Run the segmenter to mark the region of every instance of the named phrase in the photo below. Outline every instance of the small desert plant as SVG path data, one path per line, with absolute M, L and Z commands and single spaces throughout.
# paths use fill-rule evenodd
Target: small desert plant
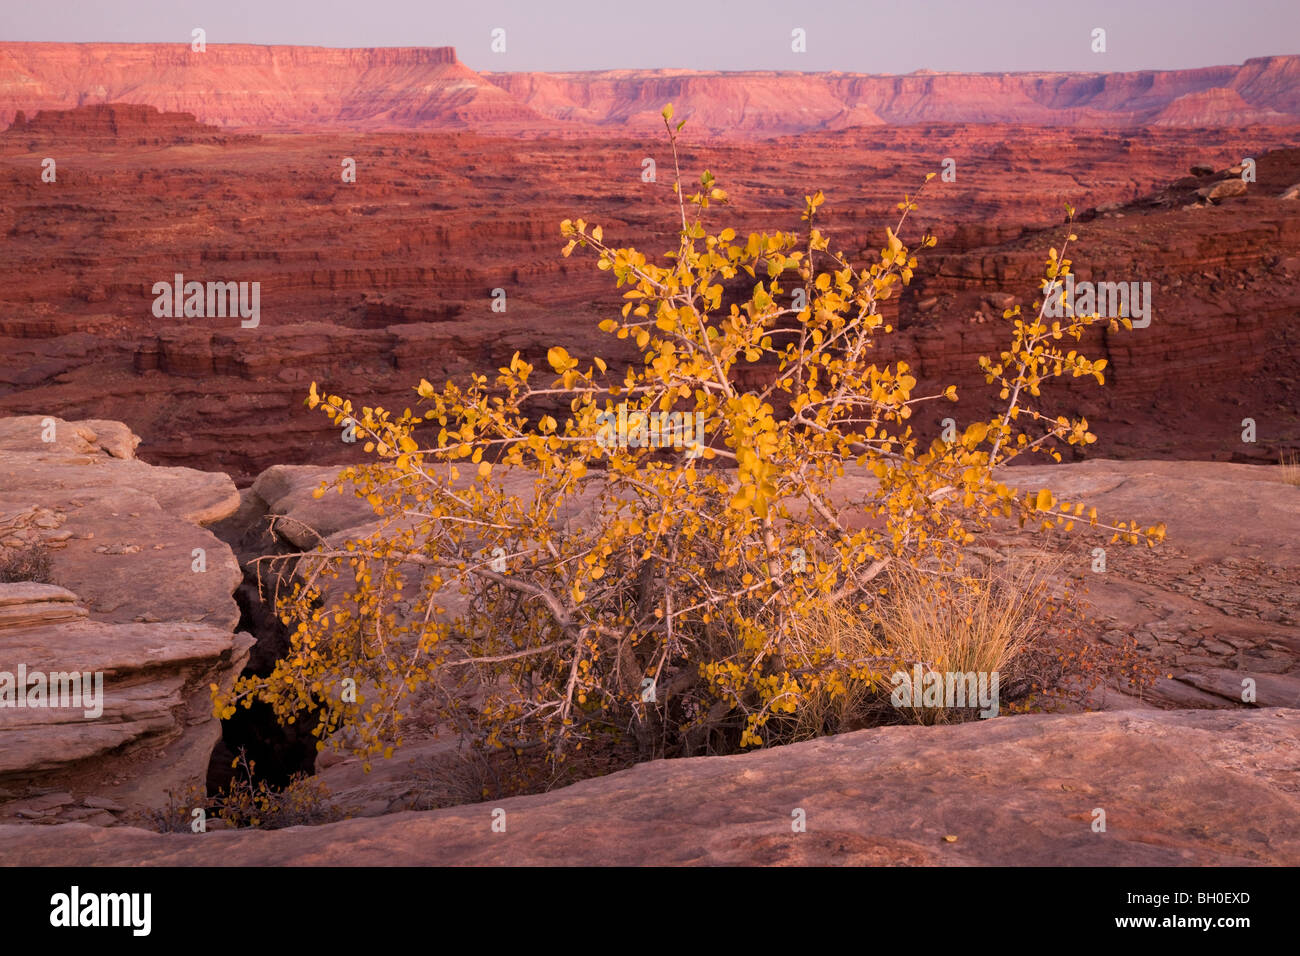
M 162 833 L 195 832 L 196 810 L 202 810 L 205 822 L 218 819 L 231 828 L 279 829 L 298 825 L 317 825 L 345 818 L 350 812 L 331 803 L 328 788 L 319 779 L 301 774 L 295 775 L 284 789 L 274 789 L 254 775 L 255 765 L 241 748 L 240 755 L 231 763 L 237 772 L 225 789 L 214 796 L 208 796 L 201 787 L 191 786 L 179 792 L 168 790 L 168 807 L 144 811 L 135 817 L 143 825 Z
M 487 755 L 475 748 L 428 758 L 416 768 L 410 809 L 424 810 L 475 803 L 504 796 L 501 770 L 490 757 L 506 753 L 500 750 Z
M 218 817 L 231 827 L 238 828 L 280 829 L 295 826 L 324 824 L 342 819 L 347 815 L 344 810 L 331 804 L 329 790 L 321 779 L 303 774 L 295 774 L 283 789 L 273 789 L 266 781 L 255 779 L 255 762 L 248 759 L 243 749 L 232 764 L 238 771 L 225 790 L 210 802 Z
M 0 548 L 0 583 L 16 583 L 21 582 L 52 583 L 52 571 L 49 553 L 43 545 L 38 542 L 19 548 Z
M 1003 677 L 1010 679 L 1021 656 L 1033 642 L 1043 637 L 1054 610 L 1051 586 L 1060 574 L 1060 561 L 1042 558 L 1006 566 L 986 565 L 982 570 L 937 577 L 903 565 L 891 568 L 881 599 L 871 605 L 866 619 L 905 668 L 911 662 L 928 672 L 999 675 L 999 694 Z M 910 721 L 927 724 L 948 722 L 966 717 L 974 703 L 964 712 L 945 707 L 905 706 L 899 713 Z M 919 698 L 921 688 L 912 688 Z
M 1046 639 L 1033 642 L 1023 649 L 1009 682 L 1005 686 L 1005 712 L 1012 713 L 1054 711 L 1087 706 L 1097 692 L 1109 686 L 1141 698 L 1159 675 L 1159 669 L 1132 636 L 1112 647 L 1085 638 L 1083 632 L 1085 621 L 1074 605 L 1062 605 L 1057 608 L 1056 620 Z
M 1102 521 L 1081 503 L 1062 502 L 1048 489 L 1020 491 L 1003 483 L 995 469 L 1034 452 L 1061 461 L 1059 446 L 1093 443 L 1088 422 L 1034 408 L 1048 382 L 1062 376 L 1103 380 L 1106 364 L 1071 347 L 1101 316 L 1044 317 L 1071 267 L 1065 244 L 1048 252 L 1035 311 L 1005 310 L 1006 348 L 979 366 L 1003 405 L 998 413 L 955 430 L 950 440 L 922 441 L 907 422 L 920 403 L 958 400 L 954 386 L 919 396 L 912 368 L 872 362 L 878 340 L 892 332 L 881 305 L 911 281 L 918 259 L 901 237 L 919 197 L 906 195 L 878 253 L 862 264 L 851 263 L 815 225 L 824 194 L 805 196 L 804 231 L 750 234 L 705 229 L 705 212 L 728 196 L 706 170 L 692 196 L 675 176 L 680 240 L 660 264 L 633 248 L 606 243 L 601 226 L 565 219 L 563 255 L 589 248 L 622 291 L 622 315 L 600 322 L 601 331 L 635 343 L 641 358 L 617 373 L 599 356 L 584 362 L 557 345 L 546 353 L 547 375 L 519 353 L 496 372 L 438 388 L 423 379 L 415 389 L 424 410 L 360 407 L 312 386 L 306 402 L 361 437 L 375 464 L 344 469 L 333 486 L 365 498 L 384 521 L 364 539 L 296 556 L 298 580 L 279 608 L 291 631 L 291 649 L 270 675 L 243 677 L 229 694 L 213 693 L 218 716 L 263 699 L 286 721 L 305 710 L 321 714 L 316 735 L 340 743 L 344 726 L 363 752 L 389 754 L 401 740 L 404 703 L 416 689 L 452 679 L 464 692 L 446 694 L 448 724 L 464 724 L 464 700 L 475 696 L 474 738 L 489 748 L 543 748 L 555 759 L 591 745 L 633 739 L 643 756 L 730 751 L 781 737 L 778 727 L 811 705 L 806 726 L 838 722 L 855 708 L 838 697 L 859 694 L 887 674 L 868 643 L 823 627 L 821 646 L 809 645 L 809 614 L 884 616 L 881 574 L 909 567 L 956 600 L 963 553 L 995 519 L 1012 518 L 1040 529 L 1090 527 L 1127 543 L 1160 541 L 1164 527 Z M 1016 649 L 1024 595 L 998 627 L 973 627 L 944 646 L 914 635 L 912 651 L 996 662 Z M 861 493 L 846 498 L 836 482 L 855 471 Z M 663 115 L 676 162 L 677 133 L 670 106 Z M 999 590 L 980 599 L 992 623 Z M 966 645 L 991 634 L 998 643 L 988 650 Z M 453 596 L 466 598 L 457 614 L 447 610 Z
M 193 811 L 200 808 L 206 814 L 208 807 L 208 799 L 202 788 L 194 784 L 179 792 L 173 789 L 167 789 L 168 805 L 164 808 L 154 808 L 133 812 L 130 816 L 133 823 L 161 833 L 185 833 L 194 832 L 195 817 Z
M 916 667 L 923 673 L 999 674 L 999 695 L 1003 698 L 1020 683 L 1031 646 L 1041 654 L 1067 605 L 1051 589 L 1060 575 L 1062 559 L 1041 552 L 1029 559 L 1019 558 L 1004 565 L 988 564 L 949 575 L 937 575 L 904 565 L 893 566 L 883 575 L 878 597 L 863 611 L 843 606 L 813 608 L 787 647 L 796 660 L 811 660 L 821 653 L 842 660 L 874 660 L 878 666 L 865 678 L 810 682 L 796 715 L 772 725 L 775 734 L 795 740 L 900 720 L 928 724 L 970 719 L 978 714 L 974 701 L 965 708 L 898 706 L 890 699 L 902 681 L 911 686 Z
M 408 806 L 414 810 L 435 809 L 548 791 L 587 778 L 623 769 L 635 762 L 635 752 L 614 753 L 608 749 L 584 748 L 581 761 L 552 762 L 542 748 L 523 750 L 469 746 L 425 759 L 416 767 Z
M 794 714 L 768 723 L 775 738 L 792 741 L 849 731 L 880 722 L 888 694 L 887 676 L 893 668 L 907 665 L 886 652 L 886 641 L 869 624 L 865 615 L 852 605 L 823 603 L 811 606 L 792 630 L 785 646 L 793 661 L 808 661 L 811 675 L 801 684 L 802 700 Z M 878 665 L 876 669 L 854 675 L 827 671 L 819 666 L 822 658 L 844 661 L 870 661 Z

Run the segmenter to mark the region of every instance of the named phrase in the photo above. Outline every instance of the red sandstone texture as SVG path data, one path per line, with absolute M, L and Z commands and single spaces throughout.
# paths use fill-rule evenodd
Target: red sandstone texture
M 252 141 L 254 136 L 225 134 L 206 124 L 199 123 L 191 113 L 164 113 L 150 106 L 124 103 L 109 103 L 88 106 L 73 110 L 42 110 L 29 119 L 21 109 L 15 114 L 12 124 L 5 133 L 8 143 L 23 143 L 34 149 L 40 146 L 61 146 L 73 140 L 83 147 L 119 148 L 133 146 L 206 143 L 221 144 Z
M 728 865 L 1132 866 L 1295 865 L 1300 856 L 1299 800 L 1294 785 L 1300 710 L 1274 708 L 1248 712 L 1104 713 L 1026 716 L 941 727 L 885 727 L 733 756 L 654 761 L 543 794 L 284 830 L 160 834 L 127 827 L 0 825 L 1 865 L 22 866 L 165 866 Z M 1109 820 L 1105 834 L 1092 832 L 1093 808 L 1103 800 Z M 810 826 L 804 834 L 790 830 L 791 807 L 804 808 Z M 491 830 L 498 807 L 510 822 L 503 834 Z
M 192 113 L 202 121 L 224 127 L 373 130 L 471 128 L 477 131 L 590 134 L 594 128 L 646 132 L 660 129 L 659 110 L 671 100 L 700 136 L 765 135 L 866 126 L 926 123 L 996 123 L 1104 127 L 1277 125 L 1300 122 L 1300 56 L 1250 58 L 1243 64 L 1186 70 L 1119 73 L 939 73 L 923 71 L 905 75 L 776 72 L 602 71 L 579 73 L 478 73 L 460 63 L 453 48 L 332 48 L 214 44 L 197 53 L 186 44 L 44 43 L 0 43 L 0 122 L 9 123 L 18 110 L 60 109 L 117 101 Z
M 0 297 L 0 412 L 122 419 L 145 438 L 141 458 L 228 471 L 242 484 L 273 463 L 346 461 L 357 454 L 324 419 L 301 405 L 311 380 L 360 404 L 410 405 L 414 383 L 496 369 L 517 349 L 537 364 L 553 344 L 618 363 L 633 360 L 625 345 L 594 328 L 622 304 L 617 289 L 588 259 L 560 257 L 559 220 L 581 216 L 603 225 L 607 238 L 658 254 L 672 245 L 676 203 L 668 183 L 672 160 L 663 138 L 517 139 L 462 133 L 330 133 L 234 137 L 175 115 L 115 105 L 33 116 L 0 135 L 0 249 L 10 270 Z M 821 187 L 828 197 L 824 227 L 850 255 L 878 247 L 899 199 L 951 156 L 958 179 L 930 182 L 915 221 L 941 238 L 891 312 L 901 330 L 885 342 L 882 359 L 908 358 L 927 384 L 958 383 L 967 417 L 989 403 L 977 359 L 1004 346 L 1002 307 L 1012 296 L 1031 303 L 1047 247 L 1061 243 L 1064 202 L 1082 210 L 1073 257 L 1081 277 L 1152 281 L 1156 315 L 1150 328 L 1097 336 L 1084 345 L 1111 361 L 1107 389 L 1067 388 L 1059 411 L 1088 413 L 1101 440 L 1090 451 L 1115 456 L 1271 461 L 1299 440 L 1296 315 L 1300 310 L 1300 203 L 1278 197 L 1300 177 L 1295 145 L 1298 127 L 1208 131 L 1081 131 L 1058 128 L 919 125 L 804 134 L 764 144 L 685 141 L 684 175 L 710 168 L 734 198 L 731 207 L 712 209 L 714 225 L 753 231 L 796 228 L 803 195 Z M 243 329 L 238 318 L 157 318 L 152 287 L 178 273 L 188 280 L 261 283 L 261 324 Z M 1208 204 L 1195 193 L 1231 177 L 1224 169 L 1245 156 L 1258 157 L 1258 181 Z M 929 404 L 913 424 L 936 434 L 948 410 Z M 1259 442 L 1240 442 L 1244 417 L 1256 418 Z M 641 181 L 646 156 L 658 162 L 659 182 Z M 356 183 L 342 182 L 342 159 L 356 159 Z M 45 157 L 57 158 L 57 181 L 40 178 Z M 507 312 L 492 311 L 492 289 L 506 290 Z M 1222 172 L 1188 178 L 1197 161 Z
M 657 128 L 662 103 L 672 101 L 679 116 L 689 116 L 699 128 L 730 132 L 783 133 L 868 125 L 931 123 L 1003 123 L 1084 126 L 1209 126 L 1290 123 L 1300 114 L 1300 57 L 1253 58 L 1242 65 L 1190 70 L 1119 73 L 1004 73 L 970 74 L 921 71 L 905 75 L 872 75 L 834 72 L 815 74 L 780 72 L 609 71 L 576 73 L 486 73 L 482 76 L 513 93 L 528 106 L 556 120 L 647 130 Z
M 380 129 L 463 127 L 488 123 L 511 127 L 540 123 L 541 116 L 458 62 L 453 48 L 332 49 L 294 46 L 214 45 L 196 53 L 186 44 L 48 43 L 4 43 L 0 45 L 0 118 L 8 123 L 16 110 L 61 109 L 96 103 L 125 102 L 193 113 L 202 121 L 221 126 L 284 128 L 343 127 Z

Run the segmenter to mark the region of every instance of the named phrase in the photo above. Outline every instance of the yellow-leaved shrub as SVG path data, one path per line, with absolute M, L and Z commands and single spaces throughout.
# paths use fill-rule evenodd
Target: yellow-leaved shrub
M 601 323 L 605 333 L 634 342 L 643 359 L 616 373 L 599 358 L 580 359 L 556 345 L 539 368 L 519 353 L 495 373 L 437 387 L 421 379 L 414 409 L 354 408 L 350 400 L 312 388 L 307 402 L 341 426 L 352 420 L 374 462 L 342 470 L 337 484 L 369 500 L 383 521 L 364 539 L 304 557 L 280 610 L 291 631 L 291 649 L 269 676 L 244 678 L 214 703 L 220 715 L 260 698 L 286 719 L 306 710 L 323 717 L 315 731 L 370 754 L 387 753 L 401 741 L 403 704 L 426 689 L 449 724 L 493 747 L 545 748 L 560 758 L 592 740 L 635 740 L 644 755 L 712 752 L 759 744 L 776 727 L 797 725 L 801 706 L 835 709 L 837 697 L 878 685 L 900 656 L 862 641 L 819 640 L 809 622 L 871 612 L 893 567 L 950 579 L 976 533 L 1001 516 L 1042 528 L 1088 526 L 1130 543 L 1162 539 L 1164 527 L 1105 521 L 1043 488 L 1020 494 L 995 478 L 994 468 L 1032 452 L 1060 459 L 1058 446 L 1093 442 L 1088 423 L 1033 408 L 1046 382 L 1064 375 L 1104 380 L 1105 364 L 1070 347 L 1099 316 L 1045 322 L 1041 300 L 1033 312 L 1006 311 L 1007 348 L 980 366 L 1004 403 L 998 415 L 969 422 L 953 441 L 920 442 L 906 421 L 920 402 L 956 402 L 954 387 L 921 396 L 907 364 L 875 365 L 872 350 L 890 331 L 879 305 L 909 283 L 930 235 L 909 246 L 902 238 L 919 197 L 906 196 L 873 261 L 852 264 L 815 225 L 823 193 L 806 196 L 802 230 L 745 235 L 705 227 L 705 212 L 728 198 L 707 171 L 693 196 L 674 183 L 681 215 L 680 242 L 661 261 L 606 243 L 600 225 L 564 220 L 565 254 L 589 252 L 622 292 L 622 313 Z M 687 413 L 653 443 L 637 442 L 651 413 Z M 1063 247 L 1048 256 L 1042 288 L 1071 269 Z M 757 386 L 741 387 L 736 371 L 757 362 L 773 371 Z M 727 303 L 724 282 L 746 281 L 745 301 Z M 677 130 L 664 117 L 675 156 Z

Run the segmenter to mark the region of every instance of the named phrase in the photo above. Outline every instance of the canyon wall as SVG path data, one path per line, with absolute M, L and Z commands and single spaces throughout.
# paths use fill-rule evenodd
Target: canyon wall
M 553 119 L 607 127 L 648 130 L 661 128 L 659 109 L 671 100 L 678 116 L 691 117 L 696 127 L 719 133 L 786 133 L 860 126 L 930 123 L 1003 123 L 1082 126 L 1237 126 L 1294 122 L 1300 111 L 1300 57 L 1257 57 L 1241 65 L 1188 70 L 1117 73 L 937 73 L 925 70 L 906 75 L 770 72 L 612 71 L 577 73 L 484 73 L 485 78 L 516 95 L 525 104 Z
M 236 134 L 143 107 L 114 105 L 38 114 L 0 135 L 0 247 L 10 268 L 0 301 L 0 413 L 120 418 L 146 439 L 140 453 L 147 461 L 224 470 L 243 485 L 272 463 L 339 462 L 357 455 L 328 422 L 302 405 L 310 382 L 360 403 L 403 408 L 421 376 L 436 382 L 502 366 L 516 350 L 537 364 L 552 344 L 619 364 L 637 360 L 627 345 L 595 329 L 622 301 L 590 259 L 561 257 L 560 220 L 582 216 L 602 224 L 607 239 L 658 255 L 673 244 L 676 210 L 664 138 L 509 139 L 464 132 Z M 1151 281 L 1157 299 L 1151 328 L 1095 337 L 1086 347 L 1111 362 L 1106 389 L 1067 389 L 1067 407 L 1097 422 L 1098 454 L 1271 460 L 1300 434 L 1294 315 L 1300 307 L 1300 203 L 1277 197 L 1300 179 L 1295 129 L 1112 132 L 1059 128 L 912 125 L 803 134 L 763 144 L 685 141 L 680 152 L 684 176 L 711 168 L 733 201 L 709 211 L 711 227 L 753 231 L 798 228 L 803 195 L 823 188 L 822 227 L 856 262 L 868 258 L 897 214 L 895 204 L 947 156 L 956 159 L 956 181 L 927 184 L 907 239 L 932 229 L 941 240 L 922 260 L 913 286 L 889 305 L 901 329 L 882 343 L 886 359 L 905 358 L 930 382 L 959 385 L 962 417 L 974 415 L 988 395 L 977 361 L 1004 348 L 1009 332 L 992 297 L 1032 303 L 1046 250 L 1064 238 L 1063 202 L 1082 210 L 1073 257 L 1080 275 Z M 246 329 L 237 317 L 158 317 L 151 288 L 178 273 L 188 281 L 259 282 L 260 324 Z M 1221 171 L 1244 156 L 1259 156 L 1259 179 L 1242 194 L 1208 206 L 1195 193 L 1220 176 L 1186 176 L 1202 160 Z M 930 435 L 949 411 L 931 403 L 913 421 Z M 1248 415 L 1259 421 L 1260 442 L 1242 445 L 1239 422 Z M 642 159 L 658 160 L 659 182 L 641 181 Z M 42 180 L 42 158 L 58 156 L 57 182 Z M 356 182 L 341 181 L 340 157 L 356 159 Z M 493 289 L 506 292 L 506 312 L 493 311 Z
M 699 136 L 784 134 L 886 124 L 977 123 L 1105 127 L 1278 125 L 1300 121 L 1300 56 L 1250 58 L 1244 64 L 1184 70 L 1117 73 L 939 73 L 923 71 L 905 75 L 776 72 L 600 71 L 577 73 L 477 73 L 460 62 L 453 48 L 335 48 L 214 44 L 197 53 L 186 44 L 54 43 L 0 42 L 0 123 L 9 124 L 17 113 L 118 101 L 192 113 L 201 121 L 226 128 L 395 130 L 402 129 L 471 129 L 518 133 L 589 133 L 594 129 L 642 131 L 661 129 L 660 110 L 670 100 Z
M 199 53 L 182 44 L 57 43 L 0 43 L 0 122 L 9 123 L 17 110 L 63 109 L 106 102 L 121 102 L 192 113 L 204 122 L 223 127 L 292 128 L 438 128 L 539 125 L 545 118 L 460 63 L 450 47 L 341 49 L 296 46 L 214 45 Z

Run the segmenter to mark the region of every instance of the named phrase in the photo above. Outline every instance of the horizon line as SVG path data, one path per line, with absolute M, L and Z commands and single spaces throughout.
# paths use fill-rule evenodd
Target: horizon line
M 1253 62 L 1283 59 L 1300 59 L 1300 53 L 1263 54 L 1247 57 L 1238 63 L 1213 63 L 1187 67 L 1145 68 L 1114 70 L 953 70 L 922 67 L 902 73 L 885 72 L 873 73 L 839 69 L 797 70 L 762 68 L 738 69 L 699 69 L 680 67 L 622 67 L 564 70 L 494 70 L 476 69 L 462 60 L 455 45 L 330 46 L 318 44 L 238 42 L 206 42 L 207 49 L 245 47 L 272 49 L 302 49 L 350 52 L 378 50 L 391 51 L 452 51 L 456 63 L 480 75 L 531 74 L 561 75 L 627 73 L 670 73 L 680 75 L 844 75 L 874 77 L 901 77 L 921 75 L 1069 75 L 1073 76 L 1184 72 L 1243 66 Z M 0 48 L 17 45 L 33 46 L 170 47 L 190 48 L 187 41 L 75 40 L 0 40 Z

